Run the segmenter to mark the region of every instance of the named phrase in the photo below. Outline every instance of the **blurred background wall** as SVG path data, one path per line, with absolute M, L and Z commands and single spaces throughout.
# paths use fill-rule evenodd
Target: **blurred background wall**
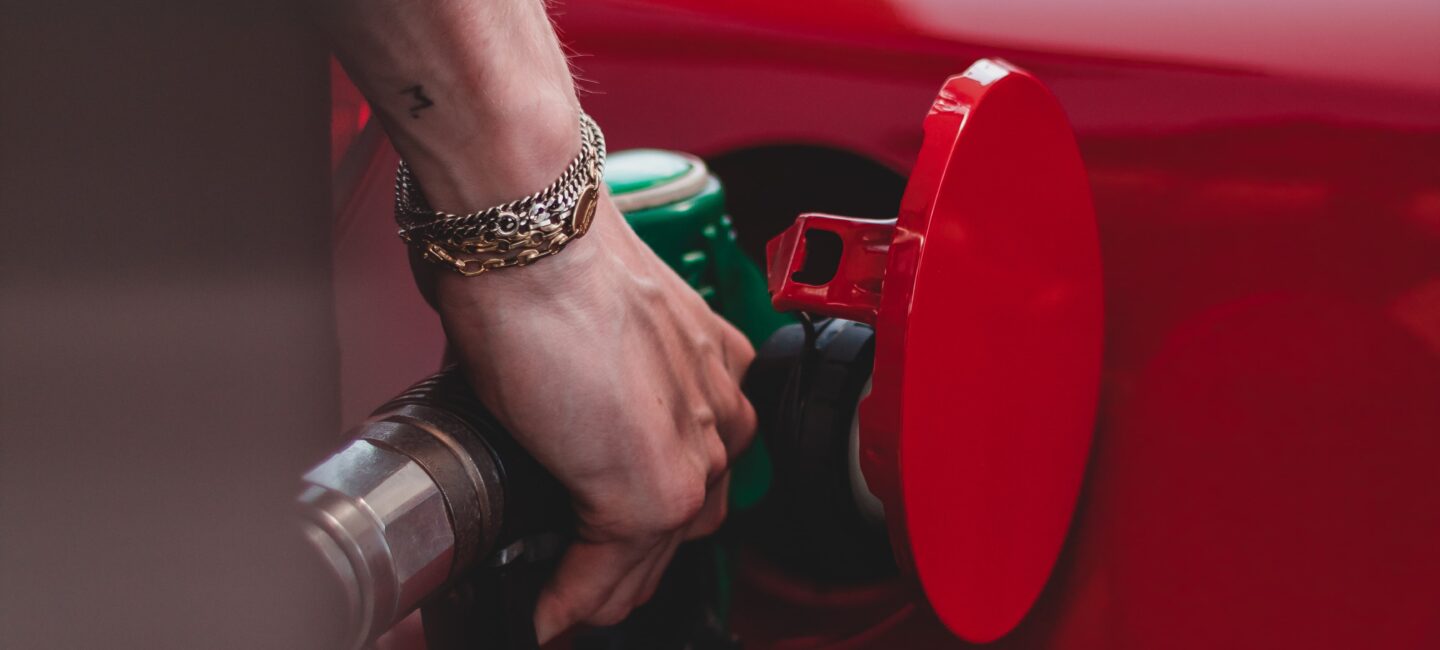
M 337 375 L 330 270 L 327 61 L 323 46 L 288 1 L 4 2 L 0 2 L 0 371 L 0 640 L 2 648 L 279 648 L 324 617 L 313 608 L 285 518 L 300 472 L 337 441 Z

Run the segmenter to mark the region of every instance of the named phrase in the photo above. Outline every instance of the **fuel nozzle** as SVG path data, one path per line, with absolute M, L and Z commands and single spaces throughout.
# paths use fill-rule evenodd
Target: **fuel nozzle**
M 532 459 L 478 401 L 459 369 L 451 366 L 409 389 L 377 410 L 336 453 L 307 473 L 299 500 L 306 535 L 344 594 L 348 638 L 338 648 L 362 648 L 416 609 L 423 609 L 427 644 L 433 650 L 462 647 L 535 648 L 531 619 L 535 598 L 574 528 L 568 497 L 562 486 Z M 746 521 L 765 527 L 758 535 L 746 535 L 798 570 L 862 577 L 894 571 L 881 516 L 866 510 L 867 489 L 854 487 L 856 410 L 867 384 L 873 357 L 874 329 L 859 322 L 829 319 L 782 327 L 761 348 L 743 386 L 760 419 L 761 434 L 776 467 L 773 487 Z M 673 634 L 627 628 L 626 636 L 640 641 L 623 647 L 655 647 L 650 642 Z
M 896 569 L 885 530 L 883 507 L 871 493 L 858 466 L 858 404 L 868 392 L 874 357 L 874 328 L 866 324 L 838 318 L 813 319 L 803 315 L 802 322 L 781 328 L 760 348 L 745 381 L 745 390 L 756 410 L 760 437 L 769 452 L 775 470 L 771 489 L 754 513 L 747 513 L 743 524 L 756 532 L 745 537 L 788 571 L 826 582 L 864 581 L 895 573 Z
M 339 647 L 360 649 L 424 603 L 437 607 L 436 620 L 446 620 L 444 608 L 455 602 L 434 598 L 445 587 L 481 573 L 494 579 L 496 593 L 488 638 L 517 648 L 535 644 L 529 616 L 504 616 L 502 610 L 531 608 L 542 577 L 537 567 L 555 556 L 571 521 L 568 500 L 562 487 L 522 450 L 477 400 L 458 368 L 451 366 L 415 385 L 377 410 L 353 435 L 343 448 L 307 473 L 298 503 L 307 536 L 345 595 L 346 627 L 352 633 Z M 520 574 L 538 574 L 526 587 L 515 584 Z M 489 598 L 471 588 L 468 598 Z

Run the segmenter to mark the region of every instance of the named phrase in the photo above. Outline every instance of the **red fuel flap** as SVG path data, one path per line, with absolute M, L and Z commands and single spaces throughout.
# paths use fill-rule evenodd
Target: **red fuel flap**
M 860 464 L 869 487 L 883 503 L 895 551 L 902 565 L 914 570 L 935 612 L 955 634 L 978 643 L 1001 637 L 1019 622 L 1044 586 L 1064 540 L 1077 499 L 1094 425 L 1102 344 L 1102 311 L 1099 248 L 1087 177 L 1068 122 L 1055 98 L 1033 76 L 1002 61 L 982 60 L 945 83 L 925 119 L 923 144 L 895 221 L 876 221 L 807 213 L 768 246 L 770 284 L 774 305 L 874 323 L 877 339 L 872 392 L 860 408 Z M 805 266 L 807 254 L 818 258 L 827 241 L 840 247 L 835 277 L 817 280 Z

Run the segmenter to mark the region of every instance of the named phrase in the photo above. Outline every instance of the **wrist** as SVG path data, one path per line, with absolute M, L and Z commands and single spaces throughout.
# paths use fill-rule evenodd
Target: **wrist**
M 606 193 L 602 192 L 591 227 L 585 236 L 571 242 L 561 254 L 547 257 L 527 266 L 484 274 L 480 277 L 466 277 L 442 270 L 436 270 L 436 307 L 439 311 L 481 320 L 495 319 L 497 323 L 507 322 L 517 309 L 551 306 L 566 310 L 584 309 L 585 305 L 604 299 L 609 293 L 606 285 L 618 261 L 623 267 L 625 259 L 633 259 L 633 247 L 640 242 Z M 643 276 L 642 268 L 626 268 L 621 272 Z
M 581 150 L 579 111 L 572 98 L 552 96 L 535 98 L 525 102 L 512 101 L 506 106 L 484 106 L 476 108 L 473 119 L 454 122 L 450 133 L 431 138 L 404 136 L 395 138 L 395 146 L 415 174 L 431 207 L 437 210 L 463 214 L 526 196 L 554 182 Z

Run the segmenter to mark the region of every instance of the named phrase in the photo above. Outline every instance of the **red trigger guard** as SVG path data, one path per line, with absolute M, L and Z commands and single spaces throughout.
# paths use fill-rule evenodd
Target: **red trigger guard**
M 812 213 L 799 215 L 794 224 L 767 244 L 768 281 L 774 307 L 780 311 L 803 311 L 872 324 L 876 323 L 884 274 L 896 220 L 876 220 Z M 835 234 L 841 242 L 840 256 L 833 277 L 819 285 L 796 280 L 796 275 L 816 260 L 807 260 L 807 253 L 813 250 L 807 240 L 817 231 Z

